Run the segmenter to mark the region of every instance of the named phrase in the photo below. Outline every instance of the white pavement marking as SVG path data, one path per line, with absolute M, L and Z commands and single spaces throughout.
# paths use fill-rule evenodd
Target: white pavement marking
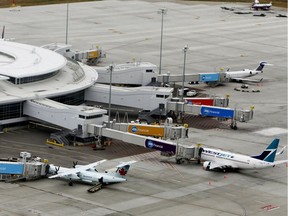
M 259 131 L 253 132 L 256 133 L 261 134 L 265 136 L 273 136 L 281 134 L 283 134 L 287 133 L 287 129 L 282 128 L 272 127 L 273 128 L 264 129 Z
M 107 206 L 108 209 L 118 211 L 123 211 L 143 206 L 157 203 L 163 201 L 163 199 L 166 200 L 173 199 L 185 196 L 202 191 L 208 190 L 227 185 L 230 183 L 220 182 L 212 182 L 214 183 L 207 185 L 209 184 L 201 183 L 197 184 L 186 187 L 178 188 L 177 189 L 159 193 L 151 196 L 143 197 L 127 201 L 121 202 Z M 100 214 L 99 208 L 95 208 L 95 209 L 89 211 L 97 212 L 99 216 Z M 106 215 L 105 211 L 100 215 Z

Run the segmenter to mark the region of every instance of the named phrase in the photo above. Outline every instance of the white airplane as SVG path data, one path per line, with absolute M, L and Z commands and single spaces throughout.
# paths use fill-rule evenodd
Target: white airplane
M 54 166 L 53 164 L 50 165 L 49 170 L 49 174 L 54 174 L 48 178 L 52 179 L 55 178 L 59 178 L 67 180 L 69 180 L 69 186 L 73 186 L 73 182 L 77 181 L 94 185 L 99 183 L 101 184 L 105 184 L 123 182 L 128 180 L 125 177 L 129 169 L 131 164 L 135 163 L 136 161 L 121 162 L 121 163 L 114 168 L 107 170 L 106 171 L 102 173 L 97 171 L 96 168 L 97 166 L 106 161 L 107 160 L 102 160 L 97 162 L 86 165 L 76 165 L 75 168 L 67 168 L 58 166 Z
M 288 162 L 288 160 L 275 161 L 275 156 L 283 153 L 286 147 L 286 146 L 282 148 L 280 152 L 276 153 L 279 143 L 279 139 L 274 139 L 270 145 L 259 155 L 254 156 L 250 156 L 239 154 L 208 148 L 200 148 L 199 154 L 202 160 L 204 160 L 203 167 L 206 170 L 221 170 L 225 173 L 227 170 L 250 169 L 258 169 L 270 167 L 274 167 L 277 165 Z
M 220 73 L 224 73 L 224 78 L 226 78 L 222 81 L 206 81 L 205 83 L 210 86 L 213 87 L 214 87 L 222 83 L 223 82 L 251 82 L 258 83 L 262 81 L 263 79 L 264 78 L 258 79 L 252 79 L 248 78 L 262 73 L 263 73 L 264 66 L 267 65 L 271 65 L 264 61 L 260 62 L 258 67 L 254 69 L 244 69 L 240 71 L 229 71 L 229 68 L 226 72 L 222 72 Z
M 264 79 L 256 80 L 252 79 L 248 79 L 248 77 L 250 77 L 260 74 L 258 73 L 263 73 L 264 66 L 267 65 L 271 65 L 266 62 L 262 61 L 263 62 L 260 62 L 258 67 L 252 70 L 250 69 L 244 69 L 241 71 L 229 71 L 229 69 L 225 72 L 226 74 L 226 78 L 230 79 L 229 80 L 229 81 L 244 82 L 242 81 L 255 82 L 260 82 Z
M 252 8 L 256 10 L 260 10 L 258 9 L 263 10 L 269 10 L 272 5 L 272 2 L 271 2 L 267 4 L 262 4 L 258 1 L 260 0 L 255 0 L 253 4 L 252 2 Z

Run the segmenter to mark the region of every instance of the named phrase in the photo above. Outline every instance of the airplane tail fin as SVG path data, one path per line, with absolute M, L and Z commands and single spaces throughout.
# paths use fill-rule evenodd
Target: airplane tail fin
M 259 66 L 254 70 L 258 71 L 262 71 L 265 65 L 267 65 L 267 62 L 263 61 L 261 62 L 260 62 Z
M 125 178 L 126 174 L 127 174 L 131 164 L 135 163 L 136 162 L 138 161 L 129 161 L 127 162 L 121 162 L 113 169 L 114 168 L 105 171 L 105 172 L 110 174 L 111 175 L 121 178 Z M 115 169 L 116 167 L 116 171 Z
M 137 161 L 129 161 L 127 162 L 122 162 L 117 166 L 115 167 L 117 168 L 116 171 L 116 176 L 124 178 L 126 174 L 127 174 L 131 164 L 135 163 Z
M 252 156 L 254 158 L 268 162 L 274 162 L 276 154 L 276 153 L 279 143 L 280 140 L 278 139 L 274 139 L 272 142 L 260 155 Z

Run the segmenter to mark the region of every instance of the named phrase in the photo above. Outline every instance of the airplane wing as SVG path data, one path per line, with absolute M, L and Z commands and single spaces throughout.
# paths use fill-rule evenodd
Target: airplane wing
M 258 80 L 259 79 L 254 79 L 240 78 L 234 78 L 230 80 L 233 80 L 231 81 L 244 82 L 248 82 L 259 83 L 263 81 L 263 78 L 262 78 Z
M 274 161 L 274 164 L 277 165 L 281 164 L 286 163 L 288 162 L 288 160 L 281 160 L 277 161 Z
M 221 161 L 208 161 L 210 162 L 206 161 L 209 163 L 204 165 L 205 167 L 206 169 L 206 167 L 210 170 L 221 170 L 229 168 L 237 169 L 238 167 L 233 164 L 228 164 Z
M 49 177 L 50 179 L 59 177 L 68 176 L 74 174 L 76 174 L 82 171 L 85 171 L 91 169 L 96 169 L 94 168 L 107 160 L 102 160 L 97 162 L 96 162 L 86 165 L 78 167 L 74 169 L 75 168 L 71 168 L 70 170 L 63 172 L 60 173 Z
M 285 152 L 286 146 L 284 146 L 280 151 L 276 153 L 277 156 L 283 154 L 284 150 Z

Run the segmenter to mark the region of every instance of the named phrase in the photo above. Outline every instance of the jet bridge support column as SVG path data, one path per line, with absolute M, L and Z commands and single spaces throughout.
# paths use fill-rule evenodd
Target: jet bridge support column
M 234 116 L 231 122 L 231 123 L 230 127 L 235 130 L 237 129 L 237 121 L 241 122 L 245 122 L 251 120 L 253 117 L 254 111 L 253 113 L 254 107 L 252 106 L 251 105 L 250 110 L 239 110 L 235 109 L 234 114 Z

